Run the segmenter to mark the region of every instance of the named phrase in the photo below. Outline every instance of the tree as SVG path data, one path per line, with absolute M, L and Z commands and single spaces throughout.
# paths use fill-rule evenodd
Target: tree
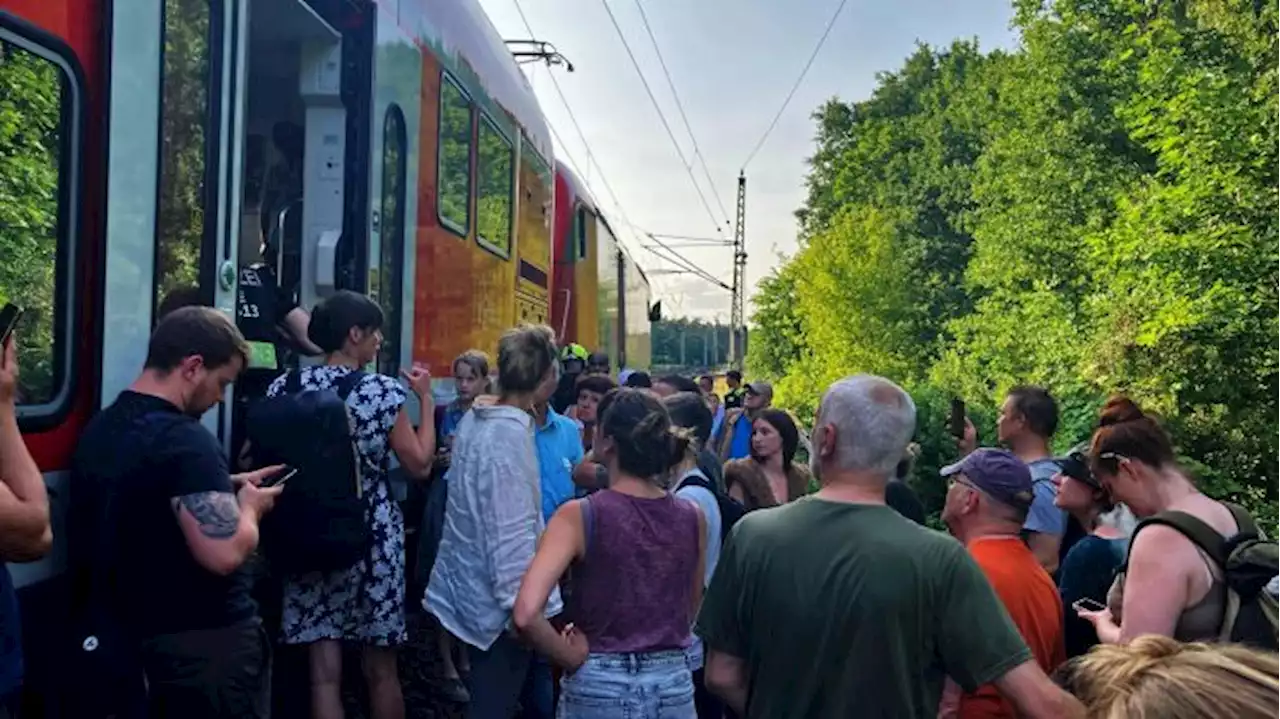
M 962 396 L 978 413 L 989 412 L 1012 383 L 1044 383 L 1059 398 L 1064 419 L 1057 441 L 1062 449 L 1090 434 L 1100 402 L 1108 393 L 1124 391 L 1164 417 L 1186 461 L 1212 494 L 1245 501 L 1274 524 L 1277 462 L 1277 232 L 1277 133 L 1276 7 L 1239 0 L 1187 0 L 1155 4 L 1133 0 L 1017 0 L 1014 13 L 1022 44 L 1016 52 L 981 54 L 973 43 L 956 43 L 942 51 L 919 47 L 897 72 L 882 75 L 870 99 L 860 102 L 827 101 L 815 115 L 817 133 L 801 220 L 801 249 L 761 285 L 751 358 L 779 380 L 781 402 L 809 408 L 828 379 L 858 371 L 881 372 L 907 385 L 932 415 L 946 396 Z M 942 427 L 925 424 L 921 436 L 931 448 Z

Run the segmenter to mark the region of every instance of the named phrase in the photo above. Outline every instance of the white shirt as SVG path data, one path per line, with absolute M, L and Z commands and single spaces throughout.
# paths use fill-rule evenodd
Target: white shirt
M 534 556 L 537 540 L 545 528 L 540 505 L 539 472 L 533 437 L 533 418 L 521 409 L 505 406 L 474 407 L 461 421 L 456 432 L 448 475 L 448 494 L 441 542 L 425 595 L 424 605 L 454 637 L 487 651 L 510 625 L 512 610 L 522 579 Z M 563 610 L 558 587 L 549 597 L 545 616 L 554 616 Z

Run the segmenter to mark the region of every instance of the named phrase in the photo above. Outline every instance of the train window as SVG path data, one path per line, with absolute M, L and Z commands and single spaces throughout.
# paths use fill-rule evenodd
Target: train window
M 203 263 L 210 261 L 215 228 L 208 196 L 215 186 L 211 174 L 209 134 L 212 130 L 210 100 L 213 78 L 211 59 L 211 10 L 208 0 L 165 0 L 159 147 L 159 188 L 156 215 L 156 245 L 153 317 L 159 318 L 160 308 L 168 304 L 212 303 L 211 289 L 202 287 Z
M 477 170 L 479 182 L 477 194 L 477 239 L 485 247 L 504 257 L 510 254 L 513 196 L 513 146 L 487 117 L 483 115 L 479 130 Z
M 470 165 L 472 114 L 471 103 L 460 87 L 445 74 L 441 86 L 440 97 L 438 181 L 437 185 L 438 215 L 442 225 L 465 237 L 470 232 Z
M 587 211 L 585 207 L 579 205 L 576 209 L 574 222 L 576 259 L 581 261 L 587 257 L 587 247 L 588 237 L 587 230 L 590 219 Z
M 70 386 L 69 318 L 72 307 L 72 246 L 75 236 L 77 151 L 79 95 L 68 52 L 55 52 L 28 36 L 0 28 L 0 259 L 0 305 L 11 302 L 25 309 L 17 329 L 19 372 L 17 399 L 22 417 L 52 415 L 62 404 Z
M 384 123 L 380 220 L 379 267 L 374 295 L 384 313 L 383 339 L 378 358 L 378 372 L 394 377 L 398 374 L 401 345 L 401 316 L 403 281 L 405 201 L 406 181 L 406 132 L 403 112 L 393 103 L 387 111 Z

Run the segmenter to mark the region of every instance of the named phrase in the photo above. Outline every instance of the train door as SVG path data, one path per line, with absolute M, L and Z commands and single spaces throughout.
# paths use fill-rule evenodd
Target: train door
M 111 134 L 107 179 L 107 222 L 104 284 L 101 406 L 109 405 L 143 366 L 150 329 L 166 311 L 190 304 L 210 305 L 234 317 L 238 196 L 240 165 L 238 130 L 243 118 L 244 0 L 166 0 L 154 3 L 113 3 L 110 21 L 112 84 L 108 111 Z M 225 439 L 231 418 L 224 404 L 220 405 L 203 418 L 209 429 Z
M 414 317 L 413 279 L 416 265 L 417 201 L 422 74 L 421 49 L 388 17 L 382 14 L 377 20 L 373 67 L 370 127 L 370 207 L 368 227 L 368 292 L 380 305 L 384 313 L 383 344 L 378 360 L 378 371 L 393 377 L 412 363 L 412 332 Z

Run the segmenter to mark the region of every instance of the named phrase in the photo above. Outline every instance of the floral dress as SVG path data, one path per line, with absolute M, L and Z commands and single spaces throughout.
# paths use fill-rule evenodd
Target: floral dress
M 355 425 L 354 440 L 362 465 L 362 490 L 368 503 L 367 515 L 372 531 L 369 557 L 348 569 L 334 572 L 310 572 L 285 578 L 281 635 L 285 644 L 304 644 L 322 640 L 346 640 L 381 646 L 397 645 L 406 641 L 405 614 L 405 556 L 403 515 L 392 495 L 388 475 L 391 430 L 406 399 L 406 390 L 394 379 L 378 374 L 367 374 L 347 397 L 347 405 Z M 301 385 L 305 391 L 330 389 L 352 369 L 339 366 L 318 366 L 301 369 Z M 273 397 L 283 393 L 285 376 L 273 382 L 267 394 Z

